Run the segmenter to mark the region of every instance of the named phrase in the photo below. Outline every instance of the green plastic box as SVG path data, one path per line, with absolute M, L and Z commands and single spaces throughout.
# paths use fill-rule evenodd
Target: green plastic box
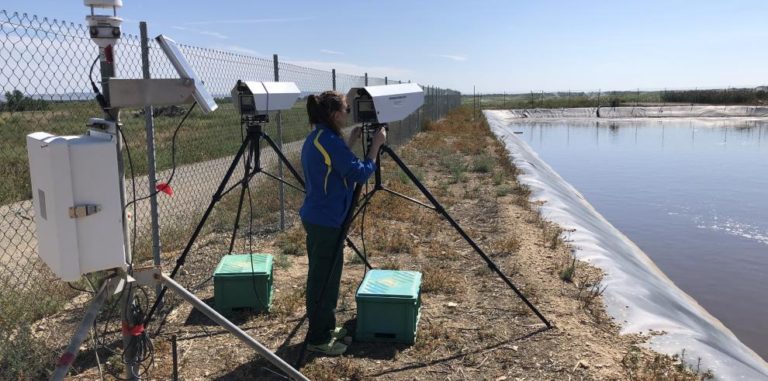
M 231 254 L 223 257 L 214 271 L 214 291 L 215 309 L 222 314 L 229 314 L 238 309 L 251 309 L 256 312 L 270 310 L 273 294 L 273 256 L 268 254 Z
M 396 342 L 412 344 L 415 342 L 420 314 L 421 298 L 420 300 L 421 273 L 413 271 L 372 270 L 367 273 L 356 294 L 357 312 L 356 341 L 373 341 Z

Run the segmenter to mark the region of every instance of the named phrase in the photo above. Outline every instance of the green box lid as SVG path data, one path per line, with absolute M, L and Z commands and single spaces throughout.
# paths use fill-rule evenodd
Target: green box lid
M 233 254 L 224 256 L 219 263 L 214 272 L 214 276 L 230 276 L 246 274 L 267 274 L 271 273 L 273 257 L 269 254 L 262 254 Z
M 356 294 L 357 297 L 379 297 L 402 298 L 418 298 L 421 281 L 422 276 L 420 272 L 410 271 L 384 270 L 373 269 L 367 273 Z

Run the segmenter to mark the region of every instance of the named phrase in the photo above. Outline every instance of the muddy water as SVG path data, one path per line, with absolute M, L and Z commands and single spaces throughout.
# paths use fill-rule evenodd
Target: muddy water
M 567 181 L 579 190 L 596 209 L 643 250 L 669 278 L 727 326 L 746 344 L 768 360 L 768 121 L 752 120 L 648 119 L 616 121 L 573 120 L 517 122 L 511 126 L 522 134 L 516 135 L 526 142 Z

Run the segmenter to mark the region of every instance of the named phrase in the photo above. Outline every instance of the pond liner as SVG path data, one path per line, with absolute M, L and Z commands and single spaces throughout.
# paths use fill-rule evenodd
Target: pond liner
M 680 354 L 685 349 L 685 360 L 695 369 L 701 357 L 701 370 L 712 370 L 718 380 L 757 380 L 768 379 L 768 363 L 740 341 L 730 330 L 672 282 L 637 245 L 612 225 L 571 185 L 567 182 L 534 152 L 528 144 L 514 134 L 516 121 L 523 122 L 511 111 L 484 111 L 491 130 L 505 144 L 510 160 L 522 171 L 517 179 L 531 189 L 531 201 L 540 202 L 538 209 L 543 217 L 558 224 L 565 230 L 576 257 L 603 270 L 605 274 L 603 285 L 607 287 L 603 295 L 607 311 L 621 327 L 621 333 L 664 333 L 650 335 L 647 343 L 653 350 L 670 355 Z

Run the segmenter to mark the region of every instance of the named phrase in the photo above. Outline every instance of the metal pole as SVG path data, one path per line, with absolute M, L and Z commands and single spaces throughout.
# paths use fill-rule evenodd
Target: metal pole
M 105 281 L 101 288 L 95 296 L 85 313 L 85 315 L 65 351 L 57 361 L 57 366 L 50 380 L 64 380 L 71 365 L 75 360 L 83 342 L 87 337 L 89 331 L 92 327 L 100 309 L 101 309 L 107 298 L 112 292 L 117 283 L 113 277 Z
M 161 249 L 161 245 L 159 233 L 159 218 L 156 187 L 156 164 L 153 115 L 153 107 L 150 105 L 144 107 L 146 130 L 146 135 L 148 170 L 148 189 L 150 196 L 150 210 L 153 260 L 155 266 L 160 266 L 161 262 L 160 253 Z M 147 23 L 142 21 L 140 25 L 142 65 L 143 79 L 150 79 L 148 38 Z M 161 286 L 157 285 L 156 290 L 156 294 L 160 294 Z
M 285 229 L 285 188 L 283 183 L 279 181 L 280 220 L 280 229 L 281 231 Z M 277 144 L 280 150 L 282 150 L 283 141 L 282 124 L 282 118 L 281 111 L 278 111 L 276 116 L 277 120 Z M 275 82 L 279 82 L 279 67 L 278 54 L 273 54 L 274 70 L 274 78 Z M 278 177 L 283 180 L 283 162 L 278 160 Z
M 437 121 L 439 118 L 439 104 L 437 89 L 434 87 L 432 87 L 432 95 L 434 108 L 433 111 L 434 115 L 433 116 L 433 120 Z
M 422 128 L 422 115 L 424 111 L 424 105 L 421 105 L 423 106 L 419 108 L 417 116 L 417 127 L 420 132 Z M 423 91 L 423 88 L 422 89 Z
M 262 356 L 268 361 L 279 368 L 291 378 L 295 380 L 304 380 L 309 381 L 309 379 L 261 344 L 209 306 L 165 274 L 157 274 L 158 280 L 164 283 L 166 287 L 176 292 L 184 299 L 205 315 L 218 324 L 226 329 L 239 339 L 248 345 Z
M 368 73 L 365 73 L 364 76 L 365 76 L 364 79 L 365 77 L 364 82 L 365 86 L 368 86 Z
M 100 67 L 102 90 L 102 94 L 108 107 L 105 111 L 105 118 L 109 121 L 119 125 L 120 109 L 111 107 L 110 98 L 109 79 L 115 76 L 117 56 L 113 44 L 106 47 L 99 47 L 100 57 Z M 121 206 L 126 204 L 124 169 L 124 162 L 122 152 L 124 143 L 118 130 L 113 131 L 108 131 L 115 135 L 117 144 L 118 168 L 119 187 Z M 133 366 L 126 366 L 126 379 L 131 380 L 139 379 L 136 376 L 138 368 L 136 364 L 136 354 L 132 350 L 129 344 L 133 337 L 125 331 L 122 336 L 124 352 L 124 356 Z M 124 209 L 122 216 L 124 243 L 126 263 L 132 263 L 132 250 L 126 211 Z M 121 320 L 128 325 L 129 319 L 128 319 L 133 301 L 133 294 L 132 289 L 130 286 L 126 292 L 124 292 L 120 302 L 122 307 L 121 314 Z
M 172 335 L 172 363 L 173 367 L 172 372 L 172 380 L 174 381 L 178 381 L 178 360 L 177 341 L 177 337 L 176 335 Z
M 385 81 L 385 85 L 389 84 L 388 83 L 388 78 L 386 75 L 384 79 Z
M 336 70 L 334 69 L 332 69 L 332 90 L 336 91 L 337 86 L 336 85 Z

